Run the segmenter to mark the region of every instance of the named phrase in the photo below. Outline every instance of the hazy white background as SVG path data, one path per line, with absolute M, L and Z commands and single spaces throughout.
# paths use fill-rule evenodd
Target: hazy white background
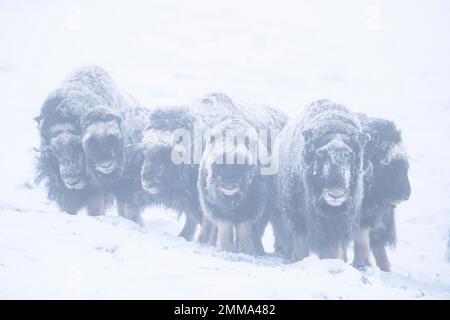
M 0 297 L 46 298 L 51 297 L 78 298 L 128 297 L 147 298 L 450 298 L 450 266 L 444 259 L 450 219 L 450 152 L 448 148 L 450 136 L 450 25 L 448 1 L 322 1 L 202 1 L 198 0 L 130 1 L 0 1 Z M 329 98 L 348 105 L 351 109 L 394 120 L 402 130 L 411 163 L 412 198 L 398 208 L 398 248 L 391 252 L 393 273 L 385 274 L 376 269 L 362 273 L 339 261 L 320 261 L 314 257 L 292 265 L 284 265 L 276 258 L 266 257 L 256 260 L 245 256 L 219 253 L 215 249 L 185 242 L 175 237 L 181 225 L 173 213 L 157 209 L 148 210 L 144 230 L 115 217 L 95 219 L 83 215 L 74 217 L 59 213 L 53 204 L 47 202 L 40 189 L 26 188 L 33 180 L 33 148 L 39 145 L 38 133 L 33 119 L 48 93 L 57 87 L 72 69 L 83 64 L 96 64 L 107 68 L 122 88 L 131 92 L 145 106 L 184 103 L 211 91 L 221 91 L 236 99 L 272 104 L 294 116 L 311 100 Z M 269 249 L 271 239 L 269 231 L 266 241 Z

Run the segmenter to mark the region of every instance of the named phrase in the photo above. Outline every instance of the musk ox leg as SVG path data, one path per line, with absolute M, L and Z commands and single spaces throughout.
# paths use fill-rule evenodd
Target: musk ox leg
M 213 245 L 215 245 L 217 243 L 218 233 L 218 229 L 216 225 L 213 225 L 211 231 L 208 244 Z
M 244 222 L 246 223 L 241 223 L 237 225 L 236 230 L 236 234 L 237 252 L 240 252 L 255 256 L 260 254 L 260 249 L 257 245 L 254 235 L 253 224 L 250 222 Z
M 81 208 L 79 208 L 74 206 L 70 206 L 66 205 L 67 206 L 60 206 L 60 210 L 68 214 L 72 215 L 76 215 Z
M 281 256 L 285 256 L 285 257 L 289 255 L 291 250 L 289 247 L 290 241 L 290 235 L 286 229 L 282 226 L 281 222 L 275 222 L 272 219 L 271 223 L 273 231 L 274 239 L 274 251 L 276 255 Z
M 342 257 L 341 257 L 344 262 L 347 262 L 348 261 L 347 250 L 347 246 L 342 245 L 341 247 L 342 253 Z
M 292 247 L 290 256 L 290 260 L 293 262 L 302 260 L 303 259 L 308 256 L 308 250 L 306 244 L 305 236 L 302 234 L 295 232 L 292 235 Z
M 390 262 L 386 252 L 386 248 L 384 245 L 380 244 L 371 244 L 371 248 L 377 265 L 380 269 L 381 270 L 386 272 L 390 272 L 391 270 Z
M 354 241 L 354 259 L 352 264 L 356 268 L 363 268 L 367 267 L 371 265 L 370 260 L 370 249 L 369 228 L 362 228 L 358 231 Z
M 225 251 L 233 252 L 234 250 L 234 243 L 233 226 L 231 223 L 225 222 L 219 222 L 217 226 L 218 230 L 217 242 L 217 246 L 220 250 Z
M 202 222 L 200 232 L 198 236 L 198 240 L 200 243 L 213 245 L 216 243 L 217 239 L 217 228 L 207 217 L 203 215 L 202 220 Z
M 196 221 L 188 214 L 186 214 L 186 218 L 184 226 L 178 236 L 183 238 L 188 241 L 192 241 L 194 237 L 197 225 Z
M 258 255 L 262 255 L 265 254 L 264 245 L 263 247 L 262 238 L 265 232 L 261 233 L 257 231 L 253 233 L 253 242 L 255 243 L 255 247 Z
M 137 206 L 130 203 L 119 201 L 118 200 L 117 205 L 118 212 L 120 216 L 133 221 L 141 226 L 143 226 L 142 215 L 141 216 L 142 211 L 140 207 Z
M 321 247 L 318 253 L 320 259 L 340 259 L 345 261 L 346 259 L 346 254 L 341 244 L 337 243 L 329 243 L 331 244 L 326 244 Z
M 96 216 L 103 215 L 105 210 L 105 202 L 106 202 L 104 194 L 101 192 L 97 192 L 92 195 L 92 196 L 88 198 L 87 203 L 87 211 L 88 215 L 92 216 Z

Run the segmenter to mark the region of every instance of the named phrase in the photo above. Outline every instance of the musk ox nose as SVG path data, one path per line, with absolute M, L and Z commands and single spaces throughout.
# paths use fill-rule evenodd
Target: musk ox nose
M 157 180 L 143 179 L 141 181 L 141 185 L 144 190 L 150 194 L 158 194 L 160 191 L 160 184 Z
M 325 189 L 322 194 L 323 199 L 328 205 L 333 206 L 340 206 L 344 204 L 347 200 L 347 194 L 345 190 L 346 189 L 338 188 L 333 188 L 331 189 Z
M 83 179 L 78 177 L 66 176 L 67 177 L 63 177 L 63 181 L 67 188 L 74 189 L 80 189 L 84 188 L 85 184 Z
M 223 194 L 227 196 L 232 196 L 238 194 L 240 191 L 240 185 L 237 183 L 221 183 L 219 187 L 219 191 Z
M 402 196 L 402 200 L 405 201 L 409 200 L 411 192 L 410 188 L 407 190 L 409 191 L 405 191 Z
M 96 170 L 104 174 L 109 174 L 115 169 L 114 162 L 113 160 L 105 160 L 107 161 L 98 162 L 96 165 Z
M 337 199 L 341 198 L 345 196 L 345 190 L 335 188 L 337 189 L 332 189 L 327 191 L 329 196 L 330 196 L 335 199 Z

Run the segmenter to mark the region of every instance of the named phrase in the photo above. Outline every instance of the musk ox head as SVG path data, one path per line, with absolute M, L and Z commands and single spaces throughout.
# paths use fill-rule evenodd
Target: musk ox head
M 124 150 L 125 146 L 123 134 L 121 117 L 110 109 L 103 106 L 98 106 L 86 114 L 82 120 L 83 134 L 82 142 L 88 168 L 101 183 L 109 183 L 118 180 L 122 175 L 124 164 Z
M 410 182 L 408 177 L 409 163 L 407 155 L 402 143 L 401 132 L 398 130 L 393 122 L 387 120 L 374 118 L 368 118 L 363 124 L 366 131 L 372 136 L 372 140 L 367 144 L 366 149 L 367 159 L 372 168 L 372 172 L 367 178 L 371 187 L 368 191 L 371 195 L 379 200 L 387 202 L 394 206 L 401 202 L 408 200 L 411 192 Z
M 74 128 L 72 124 L 65 123 L 61 124 L 55 125 L 48 130 L 50 135 L 48 143 L 45 147 L 45 151 L 53 164 L 54 168 L 66 188 L 80 190 L 84 188 L 87 184 L 85 170 L 85 160 L 80 136 L 74 133 Z
M 149 144 L 143 145 L 142 150 L 144 157 L 141 173 L 141 186 L 145 191 L 156 198 L 159 197 L 163 198 L 169 196 L 172 189 L 179 179 L 178 174 L 179 174 L 177 166 L 172 160 L 171 156 L 172 154 L 172 145 L 161 143 L 151 145 Z
M 193 162 L 191 157 L 193 146 L 192 140 L 194 127 L 196 120 L 192 114 L 190 109 L 185 107 L 169 107 L 156 109 L 152 111 L 147 129 L 144 134 L 140 147 L 142 153 L 144 157 L 141 173 L 141 185 L 144 190 L 155 198 L 163 201 L 169 197 L 172 189 L 182 188 L 186 185 L 182 179 L 191 179 L 185 176 L 188 170 L 184 170 L 185 165 L 191 166 Z
M 302 132 L 305 138 L 304 171 L 304 182 L 307 186 L 306 190 L 309 194 L 309 198 L 315 206 L 317 214 L 329 217 L 338 217 L 341 215 L 351 214 L 351 208 L 355 205 L 355 201 L 360 199 L 354 199 L 360 195 L 360 180 L 362 173 L 363 147 L 370 138 L 368 135 L 363 134 L 361 130 L 352 129 L 340 123 L 333 127 L 328 121 L 326 131 L 317 130 L 318 127 L 308 129 Z M 342 126 L 347 127 L 346 130 L 340 130 Z
M 255 176 L 258 172 L 257 164 L 251 164 L 251 160 L 244 163 L 227 163 L 223 161 L 228 157 L 247 159 L 252 158 L 247 148 L 243 146 L 236 146 L 235 150 L 224 150 L 224 145 L 219 145 L 214 148 L 213 155 L 210 162 L 205 164 L 206 174 L 206 183 L 208 192 L 210 195 L 209 199 L 214 203 L 222 205 L 225 209 L 232 210 L 236 208 L 246 196 Z
M 202 174 L 206 174 L 206 189 L 208 193 L 208 199 L 212 202 L 225 208 L 224 212 L 231 214 L 241 203 L 243 199 L 249 195 L 249 189 L 254 181 L 255 176 L 259 174 L 259 165 L 257 157 L 257 149 L 262 147 L 257 135 L 256 130 L 243 120 L 233 119 L 222 122 L 212 130 L 212 141 L 206 148 L 202 161 Z

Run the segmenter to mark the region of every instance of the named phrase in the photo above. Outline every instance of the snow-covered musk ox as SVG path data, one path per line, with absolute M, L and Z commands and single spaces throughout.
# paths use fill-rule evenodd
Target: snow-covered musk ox
M 277 139 L 277 146 L 280 165 L 279 172 L 276 176 L 276 206 L 285 227 L 286 235 L 282 242 L 283 252 L 287 258 L 293 261 L 301 260 L 312 252 L 318 254 L 320 258 L 341 258 L 346 260 L 346 249 L 358 228 L 360 211 L 363 195 L 363 147 L 370 138 L 363 131 L 357 116 L 344 106 L 328 100 L 319 100 L 306 107 L 304 115 L 291 122 L 282 130 Z
M 212 131 L 213 141 L 209 142 L 205 148 L 199 170 L 198 186 L 200 202 L 204 214 L 218 227 L 217 246 L 220 250 L 240 252 L 253 255 L 263 254 L 264 250 L 261 240 L 264 231 L 269 219 L 268 205 L 270 188 L 269 176 L 262 175 L 260 171 L 262 163 L 258 160 L 258 152 L 265 147 L 261 142 L 255 129 L 244 120 L 236 119 L 231 119 L 218 124 Z
M 144 162 L 141 174 L 143 189 L 149 193 L 154 201 L 174 209 L 180 213 L 186 213 L 186 223 L 180 235 L 188 240 L 192 240 L 199 223 L 202 227 L 198 239 L 201 243 L 215 242 L 214 227 L 202 213 L 198 195 L 197 183 L 199 166 L 205 143 L 196 144 L 186 138 L 181 138 L 177 134 L 181 128 L 190 133 L 189 137 L 203 136 L 205 132 L 224 120 L 234 118 L 252 119 L 249 123 L 256 127 L 261 127 L 265 123 L 276 121 L 283 124 L 287 122 L 287 117 L 275 110 L 268 107 L 261 107 L 263 111 L 255 112 L 255 108 L 238 106 L 227 96 L 221 93 L 211 93 L 185 106 L 161 108 L 153 111 L 149 125 L 142 142 L 142 150 L 144 157 Z M 180 159 L 187 157 L 189 161 L 182 161 L 182 163 L 174 163 L 171 159 L 173 152 L 178 153 Z
M 355 253 L 353 264 L 357 267 L 364 267 L 370 265 L 370 248 L 378 266 L 383 271 L 390 271 L 390 263 L 386 251 L 386 246 L 394 246 L 396 242 L 395 209 L 398 204 L 409 199 L 411 191 L 410 183 L 408 177 L 409 161 L 402 140 L 401 133 L 393 122 L 388 120 L 369 117 L 359 113 L 359 117 L 365 131 L 372 137 L 365 147 L 365 160 L 368 164 L 368 169 L 364 177 L 364 196 L 361 215 L 361 228 L 358 235 L 355 239 L 354 248 Z
M 141 207 L 135 204 L 148 201 L 148 196 L 142 189 L 140 183 L 140 170 L 142 163 L 142 157 L 138 150 L 145 129 L 150 117 L 150 110 L 139 106 L 134 100 L 129 100 L 132 102 L 116 106 L 99 105 L 88 111 L 82 119 L 82 143 L 86 161 L 86 169 L 88 174 L 104 194 L 116 199 L 119 215 L 141 224 Z
M 85 170 L 85 159 L 82 147 L 82 136 L 81 120 L 85 114 L 98 105 L 117 104 L 122 100 L 117 94 L 115 87 L 108 73 L 102 68 L 95 66 L 85 66 L 74 71 L 68 76 L 58 89 L 50 93 L 41 108 L 40 115 L 35 118 L 37 122 L 41 139 L 40 151 L 36 168 L 37 172 L 36 183 L 44 182 L 47 193 L 48 199 L 55 201 L 62 210 L 71 214 L 76 214 L 81 208 L 86 207 L 89 215 L 98 215 L 103 213 L 103 204 L 108 201 Z

